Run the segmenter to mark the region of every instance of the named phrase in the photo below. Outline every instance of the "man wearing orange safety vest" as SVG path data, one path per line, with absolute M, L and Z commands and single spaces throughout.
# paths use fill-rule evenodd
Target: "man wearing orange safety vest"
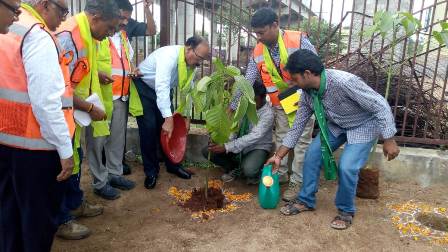
M 71 54 L 62 50 L 56 38 L 50 35 L 68 15 L 67 6 L 64 0 L 27 0 L 22 4 L 21 13 L 17 22 L 11 26 L 7 35 L 0 35 L 0 53 L 2 57 L 0 64 L 0 213 L 0 251 L 50 251 L 57 225 L 55 220 L 66 188 L 65 180 L 72 174 L 74 164 L 73 159 L 72 138 L 75 128 L 73 116 L 73 90 L 69 80 L 69 72 L 68 65 L 71 60 Z
M 96 137 L 108 136 L 109 132 L 109 128 L 105 111 L 98 106 L 86 100 L 89 96 L 98 96 L 100 102 L 104 104 L 98 76 L 97 55 L 97 47 L 100 41 L 113 34 L 119 21 L 119 8 L 113 0 L 87 0 L 84 11 L 70 18 L 59 27 L 57 34 L 58 39 L 65 50 L 73 51 L 73 60 L 70 66 L 70 81 L 75 85 L 74 102 L 75 109 L 88 113 L 92 121 L 86 128 Z M 83 192 L 80 188 L 80 184 L 82 152 L 80 146 L 80 140 L 82 125 L 77 123 L 74 140 L 74 154 L 75 168 L 70 180 L 58 218 L 59 228 L 56 234 L 58 237 L 66 239 L 81 239 L 86 237 L 90 234 L 90 230 L 85 226 L 75 222 L 74 218 L 83 217 L 91 217 L 99 215 L 104 211 L 102 206 L 90 204 L 83 198 Z
M 125 31 L 125 22 L 127 18 L 123 13 L 123 2 L 115 0 L 120 10 L 120 15 L 119 30 L 112 36 L 102 41 L 99 46 L 98 53 L 98 63 L 102 93 L 106 108 L 106 112 L 110 122 L 110 135 L 102 137 L 95 137 L 88 133 L 86 137 L 89 168 L 93 176 L 94 181 L 93 186 L 97 195 L 108 200 L 113 200 L 120 197 L 120 192 L 116 188 L 123 190 L 130 190 L 135 187 L 135 183 L 127 179 L 123 176 L 123 166 L 122 162 L 125 144 L 125 135 L 127 127 L 128 108 L 131 113 L 134 114 L 135 100 L 139 105 L 139 110 L 142 112 L 141 104 L 135 87 L 131 82 L 131 60 L 133 55 L 133 51 Z M 103 193 L 102 188 L 110 187 L 109 193 Z M 103 156 L 103 152 L 106 158 L 106 163 L 102 162 Z M 140 115 L 143 113 L 138 113 L 135 115 Z
M 275 128 L 274 141 L 276 146 L 280 146 L 283 138 L 291 126 L 295 116 L 295 112 L 286 114 L 279 101 L 278 94 L 289 88 L 291 78 L 287 72 L 283 69 L 286 64 L 288 56 L 299 49 L 308 49 L 316 53 L 305 32 L 295 31 L 279 30 L 278 15 L 270 8 L 260 8 L 253 16 L 251 20 L 251 26 L 258 39 L 258 43 L 253 52 L 253 56 L 250 60 L 246 72 L 246 77 L 252 84 L 257 79 L 261 79 L 267 90 L 270 102 L 274 108 Z M 282 198 L 288 202 L 296 197 L 302 182 L 302 169 L 305 152 L 312 138 L 312 133 L 314 120 L 310 120 L 299 142 L 294 149 L 294 159 L 292 163 L 292 173 L 289 179 L 289 188 L 284 193 Z M 279 170 L 281 183 L 288 183 L 288 161 L 286 157 L 282 162 Z M 237 106 L 236 99 L 231 103 L 231 109 L 235 110 Z

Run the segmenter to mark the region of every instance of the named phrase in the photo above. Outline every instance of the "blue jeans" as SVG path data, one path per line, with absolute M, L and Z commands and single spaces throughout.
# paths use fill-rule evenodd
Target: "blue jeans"
M 66 223 L 74 218 L 70 213 L 71 211 L 76 209 L 80 207 L 82 203 L 83 199 L 83 192 L 80 188 L 81 170 L 81 166 L 83 157 L 83 153 L 82 148 L 78 148 L 78 152 L 80 160 L 80 169 L 78 174 L 73 174 L 66 182 L 67 188 L 62 200 L 61 207 L 60 211 L 57 217 L 57 221 L 59 225 Z
M 365 164 L 367 162 L 370 151 L 375 142 L 374 140 L 370 142 L 359 144 L 346 144 L 339 161 L 338 170 L 338 188 L 335 201 L 335 204 L 338 210 L 348 213 L 354 214 L 356 210 L 354 202 L 355 197 L 359 171 Z M 319 137 L 314 138 L 305 155 L 303 171 L 303 183 L 297 199 L 310 208 L 315 208 L 316 203 L 316 199 L 315 195 L 318 190 L 320 172 L 322 165 L 321 142 Z M 329 131 L 329 139 L 331 147 L 333 151 L 337 149 L 347 141 L 346 133 L 335 138 Z

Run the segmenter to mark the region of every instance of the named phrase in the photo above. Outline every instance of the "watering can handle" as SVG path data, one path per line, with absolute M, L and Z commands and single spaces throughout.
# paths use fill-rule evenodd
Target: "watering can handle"
M 272 164 L 268 164 L 263 166 L 265 167 L 262 169 L 266 169 L 264 168 L 268 169 L 268 174 L 266 175 L 272 176 Z

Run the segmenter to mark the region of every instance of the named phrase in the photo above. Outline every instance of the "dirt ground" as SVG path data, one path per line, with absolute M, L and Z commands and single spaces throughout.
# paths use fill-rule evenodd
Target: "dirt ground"
M 167 192 L 172 185 L 184 189 L 202 185 L 203 171 L 194 169 L 197 173 L 191 180 L 181 180 L 162 169 L 156 188 L 150 191 L 143 187 L 144 176 L 141 165 L 133 163 L 133 174 L 128 177 L 137 182 L 136 188 L 128 192 L 122 192 L 122 197 L 114 201 L 103 200 L 94 195 L 90 184 L 91 178 L 84 168 L 82 186 L 89 201 L 103 204 L 105 208 L 104 215 L 78 221 L 92 229 L 93 233 L 88 239 L 77 241 L 66 241 L 56 238 L 52 251 L 231 251 L 409 251 L 448 251 L 448 246 L 434 245 L 426 241 L 416 241 L 401 237 L 390 221 L 390 210 L 385 206 L 389 203 L 403 203 L 411 199 L 439 206 L 448 207 L 448 187 L 441 185 L 422 189 L 416 184 L 403 184 L 381 183 L 381 196 L 379 200 L 367 200 L 357 199 L 358 212 L 351 228 L 344 231 L 332 230 L 329 225 L 336 212 L 333 202 L 337 184 L 333 182 L 322 181 L 318 194 L 317 210 L 290 217 L 282 216 L 278 210 L 265 210 L 260 208 L 256 198 L 257 186 L 248 186 L 241 180 L 224 185 L 237 193 L 251 192 L 256 196 L 234 212 L 217 214 L 214 219 L 201 223 L 192 220 L 189 214 L 173 203 L 173 199 Z M 218 179 L 222 172 L 215 168 L 210 174 Z

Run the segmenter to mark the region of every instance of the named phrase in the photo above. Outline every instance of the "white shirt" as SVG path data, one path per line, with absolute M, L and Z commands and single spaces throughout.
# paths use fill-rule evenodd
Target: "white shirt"
M 23 42 L 22 57 L 25 71 L 27 75 L 28 91 L 33 113 L 40 126 L 41 136 L 49 143 L 54 145 L 61 159 L 67 159 L 73 155 L 73 151 L 71 139 L 68 127 L 62 109 L 62 104 L 61 97 L 65 91 L 65 84 L 62 72 L 59 63 L 57 51 L 53 40 L 50 35 L 38 26 L 35 26 L 25 38 Z
M 151 88 L 155 90 L 157 97 L 157 105 L 164 119 L 165 118 L 172 116 L 170 94 L 170 90 L 178 85 L 178 60 L 180 51 L 183 46 L 177 45 L 167 46 L 159 48 L 149 55 L 145 60 L 141 62 L 138 68 L 143 75 L 142 80 Z
M 121 38 L 121 32 L 117 32 L 111 37 L 110 38 L 114 46 L 117 51 L 117 53 L 121 59 L 122 54 L 121 53 L 121 43 L 122 45 Z M 131 64 L 133 58 L 134 52 L 132 47 L 128 39 L 127 40 L 128 47 L 129 53 L 129 58 Z M 113 99 L 114 101 L 121 98 L 121 96 L 115 96 L 114 94 Z M 127 95 L 126 98 L 128 97 Z

